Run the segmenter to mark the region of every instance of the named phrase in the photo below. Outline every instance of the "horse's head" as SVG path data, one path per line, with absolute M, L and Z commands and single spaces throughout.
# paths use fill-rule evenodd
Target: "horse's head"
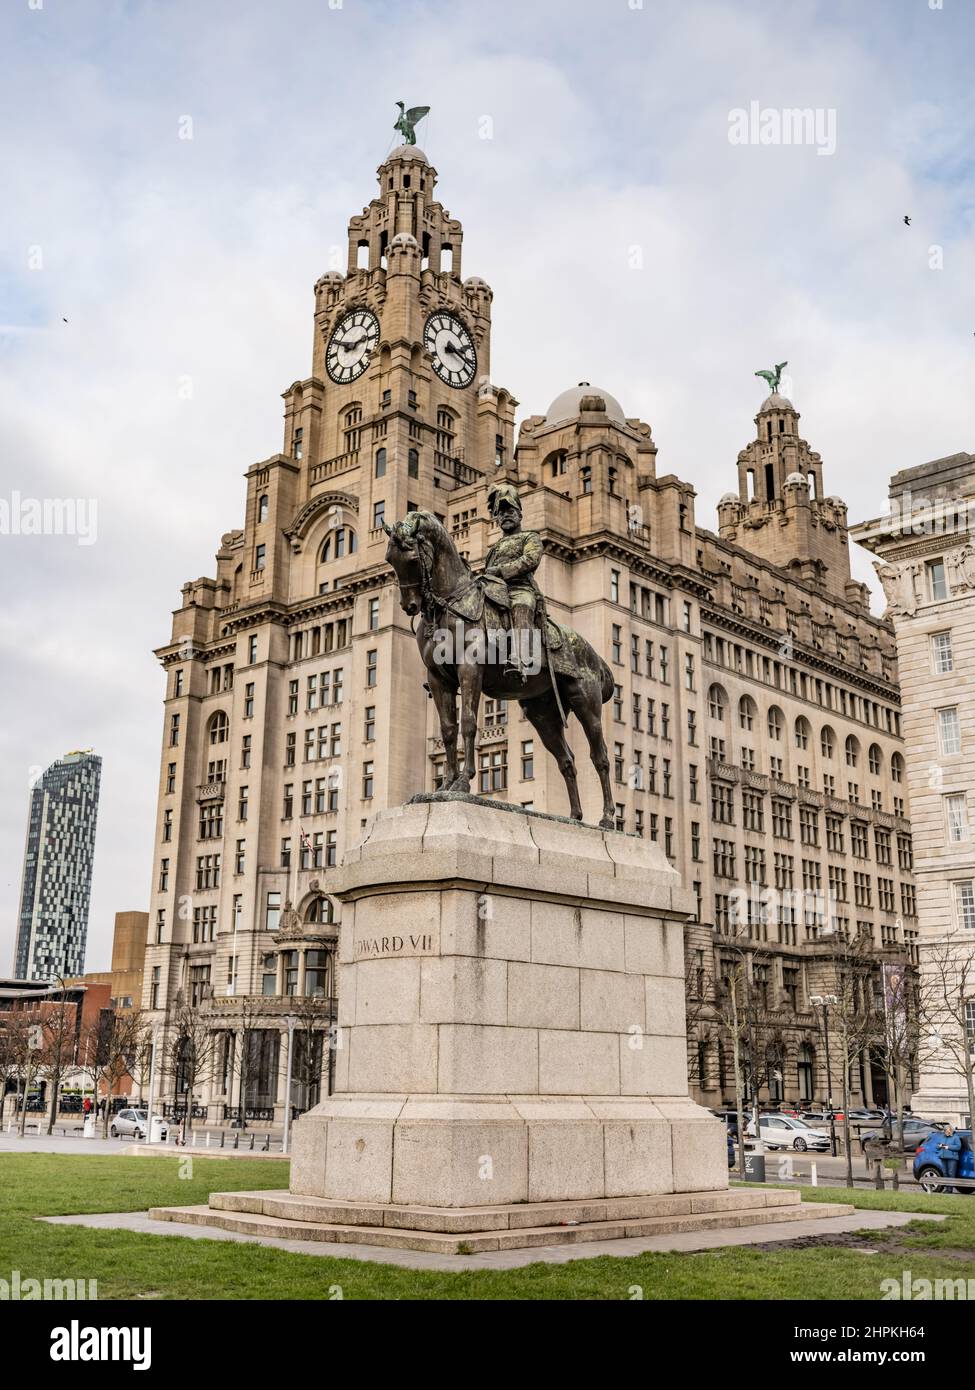
M 432 513 L 421 509 L 411 511 L 391 528 L 383 524 L 389 538 L 385 560 L 393 567 L 399 581 L 401 608 L 412 617 L 422 610 L 425 597 L 444 598 L 453 592 L 469 569 L 467 562 L 459 554 L 446 529 Z
M 422 521 L 424 514 L 414 510 L 391 528 L 383 522 L 383 527 L 389 537 L 386 559 L 396 574 L 399 583 L 401 608 L 410 616 L 414 616 L 421 610 L 424 588 L 424 574 L 429 577 L 432 566 L 432 547 L 428 538 L 423 533 Z

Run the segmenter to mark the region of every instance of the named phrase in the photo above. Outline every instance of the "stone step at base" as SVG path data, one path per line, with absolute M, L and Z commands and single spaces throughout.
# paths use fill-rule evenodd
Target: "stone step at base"
M 357 1244 L 394 1249 L 407 1249 L 439 1254 L 465 1254 L 651 1236 L 728 1229 L 759 1225 L 783 1225 L 797 1221 L 850 1215 L 855 1209 L 847 1205 L 817 1203 L 808 1205 L 760 1204 L 698 1214 L 621 1218 L 587 1222 L 580 1225 L 551 1225 L 460 1233 L 450 1233 L 390 1227 L 302 1221 L 247 1212 L 230 1212 L 203 1206 L 150 1209 L 152 1219 L 193 1224 L 263 1238 Z
M 459 1208 L 439 1208 L 380 1203 L 346 1202 L 279 1191 L 212 1193 L 208 1204 L 213 1210 L 249 1213 L 304 1222 L 408 1229 L 444 1234 L 479 1233 L 530 1227 L 580 1225 L 602 1221 L 662 1217 L 686 1217 L 762 1207 L 790 1207 L 800 1204 L 799 1190 L 751 1188 L 704 1192 L 533 1203 L 496 1204 Z

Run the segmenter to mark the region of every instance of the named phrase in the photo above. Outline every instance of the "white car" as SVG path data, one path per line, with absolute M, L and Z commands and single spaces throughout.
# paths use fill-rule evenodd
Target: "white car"
M 148 1126 L 148 1114 L 147 1110 L 129 1109 L 123 1109 L 114 1116 L 110 1128 L 111 1137 L 133 1136 L 142 1140 L 146 1137 Z M 167 1128 L 166 1123 L 160 1116 L 153 1116 L 162 1126 L 160 1137 L 165 1141 L 167 1137 Z
M 813 1128 L 800 1119 L 778 1114 L 764 1114 L 759 1116 L 760 1139 L 768 1149 L 790 1148 L 800 1152 L 808 1150 L 826 1151 L 830 1149 L 830 1137 L 828 1133 Z M 746 1133 L 754 1138 L 755 1132 L 754 1120 L 746 1126 Z

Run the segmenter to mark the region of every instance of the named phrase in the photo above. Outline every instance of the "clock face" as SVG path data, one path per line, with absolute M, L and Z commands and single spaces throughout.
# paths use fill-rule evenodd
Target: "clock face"
M 425 326 L 423 338 L 426 349 L 431 353 L 435 372 L 448 385 L 459 388 L 469 386 L 474 379 L 477 367 L 476 353 L 472 337 L 459 318 L 443 309 L 430 314 Z
M 380 329 L 378 319 L 370 310 L 358 309 L 347 313 L 340 321 L 328 342 L 326 353 L 326 369 L 330 378 L 336 383 L 345 384 L 354 381 L 365 371 L 378 344 Z

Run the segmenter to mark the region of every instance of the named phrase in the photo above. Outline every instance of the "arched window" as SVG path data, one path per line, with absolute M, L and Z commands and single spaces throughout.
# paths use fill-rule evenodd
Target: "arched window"
M 739 725 L 742 730 L 749 731 L 753 729 L 754 718 L 757 708 L 753 699 L 748 696 L 744 696 L 740 699 L 738 708 L 739 716 Z
M 891 775 L 892 781 L 899 783 L 903 781 L 904 761 L 900 754 L 895 752 L 891 757 Z
M 269 501 L 268 497 L 266 494 L 259 496 L 257 518 L 258 523 L 266 521 L 268 516 L 268 509 Z
M 882 768 L 883 757 L 882 752 L 878 744 L 874 743 L 870 745 L 868 752 L 868 766 L 870 774 L 876 776 L 880 775 Z
M 857 767 L 859 760 L 860 745 L 857 739 L 852 735 L 848 735 L 845 741 L 845 757 L 846 765 L 853 768 Z
M 375 460 L 375 476 L 377 479 L 385 476 L 387 469 L 387 451 L 385 447 L 381 447 L 376 451 Z
M 559 450 L 552 453 L 546 460 L 544 467 L 546 467 L 550 477 L 553 479 L 565 474 L 567 469 L 567 451 L 563 450 Z
M 832 728 L 828 725 L 824 725 L 821 731 L 820 740 L 822 758 L 832 760 L 835 754 L 835 734 Z
M 225 711 L 217 711 L 211 718 L 208 725 L 208 740 L 211 745 L 226 742 L 229 735 L 229 720 Z
M 315 898 L 309 907 L 306 920 L 310 923 L 319 924 L 334 923 L 334 905 L 332 900 L 326 896 Z
M 419 451 L 415 448 L 408 449 L 408 476 L 416 480 L 419 476 Z
M 320 558 L 320 563 L 328 563 L 333 559 L 337 560 L 357 552 L 357 540 L 356 533 L 349 527 L 342 526 L 338 528 L 327 537 L 322 547 Z
M 776 706 L 771 706 L 768 712 L 767 719 L 769 738 L 776 741 L 781 740 L 784 727 L 784 716 L 781 710 Z
M 808 748 L 811 729 L 809 722 L 806 718 L 801 716 L 795 720 L 795 746 L 800 749 L 804 750 Z
M 727 698 L 724 690 L 720 685 L 714 684 L 708 690 L 708 707 L 709 715 L 713 720 L 724 721 Z

